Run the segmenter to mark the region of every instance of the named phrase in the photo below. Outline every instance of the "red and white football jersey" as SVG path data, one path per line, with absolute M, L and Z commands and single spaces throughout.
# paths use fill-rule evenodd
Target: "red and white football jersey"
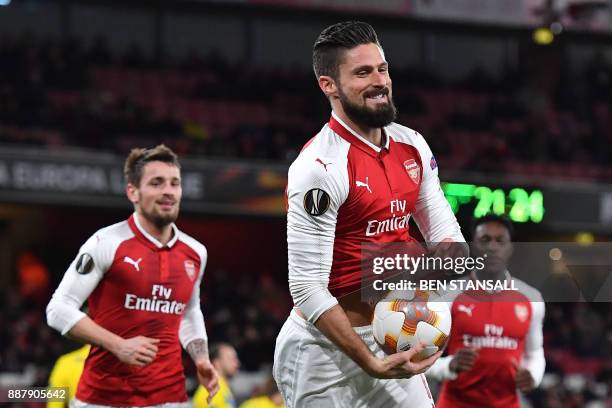
M 385 144 L 382 148 L 374 145 L 344 124 L 333 112 L 330 121 L 304 148 L 289 170 L 287 192 L 288 209 L 287 228 L 288 241 L 289 285 L 295 303 L 310 321 L 315 321 L 324 312 L 337 303 L 336 297 L 360 290 L 362 249 L 364 244 L 375 243 L 406 242 L 412 239 L 409 235 L 409 219 L 413 216 L 427 242 L 434 243 L 449 238 L 455 241 L 464 242 L 458 223 L 440 187 L 436 162 L 424 138 L 412 129 L 393 123 L 383 129 Z
M 138 225 L 136 213 L 126 221 L 99 230 L 82 247 L 76 260 L 71 264 L 47 309 L 49 324 L 65 334 L 85 315 L 77 309 L 88 299 L 88 316 L 99 325 L 124 338 L 143 336 L 159 339 L 157 357 L 148 365 L 141 368 L 123 363 L 107 350 L 93 346 L 87 359 L 75 398 L 87 403 L 116 406 L 146 406 L 187 400 L 181 354 L 181 344 L 186 345 L 195 338 L 206 337 L 199 301 L 199 288 L 207 258 L 206 248 L 194 239 L 181 232 L 173 225 L 174 236 L 167 245 L 162 245 Z
M 542 325 L 545 307 L 540 293 L 522 281 L 507 274 L 507 279 L 513 279 L 517 291 L 503 291 L 493 292 L 468 290 L 457 295 L 451 306 L 452 326 L 447 351 L 450 356 L 438 360 L 431 370 L 440 370 L 440 366 L 448 365 L 453 354 L 460 348 L 474 348 L 478 350 L 478 357 L 472 370 L 452 375 L 453 379 L 444 382 L 437 404 L 437 408 L 498 407 L 520 407 L 515 378 L 516 372 L 515 363 L 521 365 L 529 370 L 537 385 L 542 379 L 545 363 L 543 351 Z

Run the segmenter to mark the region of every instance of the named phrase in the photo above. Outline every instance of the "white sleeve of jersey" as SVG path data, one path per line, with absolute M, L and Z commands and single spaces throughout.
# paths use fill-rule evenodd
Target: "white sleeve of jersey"
M 204 252 L 200 254 L 201 260 L 201 269 L 197 280 L 194 285 L 192 294 L 183 314 L 179 328 L 179 338 L 183 348 L 186 348 L 188 344 L 197 339 L 208 339 L 204 321 L 204 317 L 201 309 L 200 300 L 200 287 L 207 260 L 207 253 L 205 248 Z
M 545 303 L 540 297 L 539 301 L 531 301 L 532 311 L 532 316 L 525 342 L 525 350 L 522 365 L 529 371 L 533 378 L 536 386 L 538 386 L 542 380 L 544 373 L 546 364 L 545 360 L 543 344 L 543 322 L 545 314 Z
M 348 195 L 348 174 L 346 174 L 346 163 L 332 163 L 326 167 L 315 163 L 316 158 L 307 155 L 297 159 L 289 169 L 287 191 L 288 208 L 287 225 L 289 280 L 289 287 L 294 303 L 304 314 L 309 321 L 314 323 L 324 312 L 337 304 L 337 300 L 328 289 L 329 279 L 332 263 L 336 224 L 338 211 Z
M 421 156 L 423 172 L 419 195 L 416 202 L 414 218 L 428 246 L 440 242 L 445 239 L 450 239 L 454 242 L 465 242 L 459 225 L 454 214 L 451 209 L 449 204 L 444 195 L 440 185 L 437 165 L 432 169 L 432 161 L 433 155 L 428 145 L 423 137 L 419 133 L 415 144 Z
M 47 322 L 49 326 L 59 331 L 63 336 L 80 320 L 87 315 L 80 310 L 85 301 L 93 291 L 111 265 L 117 245 L 113 245 L 113 240 L 97 232 L 81 247 L 77 256 L 67 269 L 61 282 L 52 297 L 46 309 Z M 86 263 L 89 255 L 92 262 L 91 267 L 87 268 Z M 78 268 L 82 273 L 77 272 Z M 81 268 L 76 267 L 80 264 Z
M 435 361 L 434 363 L 425 373 L 428 378 L 441 382 L 445 380 L 453 380 L 457 378 L 457 374 L 450 370 L 450 362 L 452 361 L 453 355 L 442 357 Z

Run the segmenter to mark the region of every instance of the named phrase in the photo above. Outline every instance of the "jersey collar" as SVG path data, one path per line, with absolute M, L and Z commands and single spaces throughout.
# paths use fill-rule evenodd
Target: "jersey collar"
M 333 111 L 332 111 L 329 123 L 330 128 L 336 133 L 353 145 L 354 145 L 370 155 L 375 156 L 381 152 L 382 148 L 372 143 L 363 137 L 357 132 L 351 128 Z M 389 138 L 388 133 L 385 128 L 382 129 L 385 140 L 384 149 L 389 150 Z
M 135 211 L 129 219 L 133 220 L 134 227 L 139 234 L 159 249 L 166 247 L 170 248 L 177 242 L 178 238 L 178 229 L 174 223 L 171 224 L 173 235 L 170 241 L 165 245 L 164 245 L 159 241 L 151 235 L 142 227 L 140 223 L 138 214 Z

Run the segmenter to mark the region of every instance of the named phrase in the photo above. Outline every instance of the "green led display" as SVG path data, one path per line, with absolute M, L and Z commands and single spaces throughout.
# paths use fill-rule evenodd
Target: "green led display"
M 485 186 L 479 186 L 471 184 L 447 183 L 442 183 L 442 189 L 454 213 L 458 212 L 461 206 L 466 205 L 474 206 L 473 212 L 473 216 L 477 218 L 492 213 L 499 215 L 507 215 L 512 221 L 521 223 L 528 222 L 539 223 L 543 220 L 544 212 L 544 199 L 542 191 L 538 190 L 533 190 L 529 192 L 525 189 L 518 186 L 507 191 L 500 188 L 495 189 Z

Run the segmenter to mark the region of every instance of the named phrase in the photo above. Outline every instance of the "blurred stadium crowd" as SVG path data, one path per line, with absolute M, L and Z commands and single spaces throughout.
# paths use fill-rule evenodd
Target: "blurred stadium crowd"
M 219 55 L 200 56 L 194 53 L 182 61 L 160 63 L 147 58 L 136 45 L 122 55 L 112 55 L 101 36 L 86 49 L 76 37 L 64 41 L 38 40 L 30 33 L 18 37 L 3 36 L 0 40 L 0 142 L 49 146 L 78 146 L 124 153 L 132 146 L 163 141 L 181 154 L 290 161 L 295 157 L 302 144 L 318 131 L 319 119 L 328 116 L 329 107 L 316 86 L 312 73 L 297 67 L 266 69 L 246 64 L 229 64 Z M 573 75 L 567 70 L 526 64 L 515 72 L 508 72 L 500 79 L 494 79 L 478 69 L 462 80 L 450 82 L 435 77 L 422 69 L 392 70 L 396 103 L 400 111 L 399 121 L 419 130 L 427 139 L 445 169 L 581 178 L 612 179 L 612 65 L 601 55 L 595 55 L 584 71 Z M 547 64 L 564 64 L 556 59 Z

